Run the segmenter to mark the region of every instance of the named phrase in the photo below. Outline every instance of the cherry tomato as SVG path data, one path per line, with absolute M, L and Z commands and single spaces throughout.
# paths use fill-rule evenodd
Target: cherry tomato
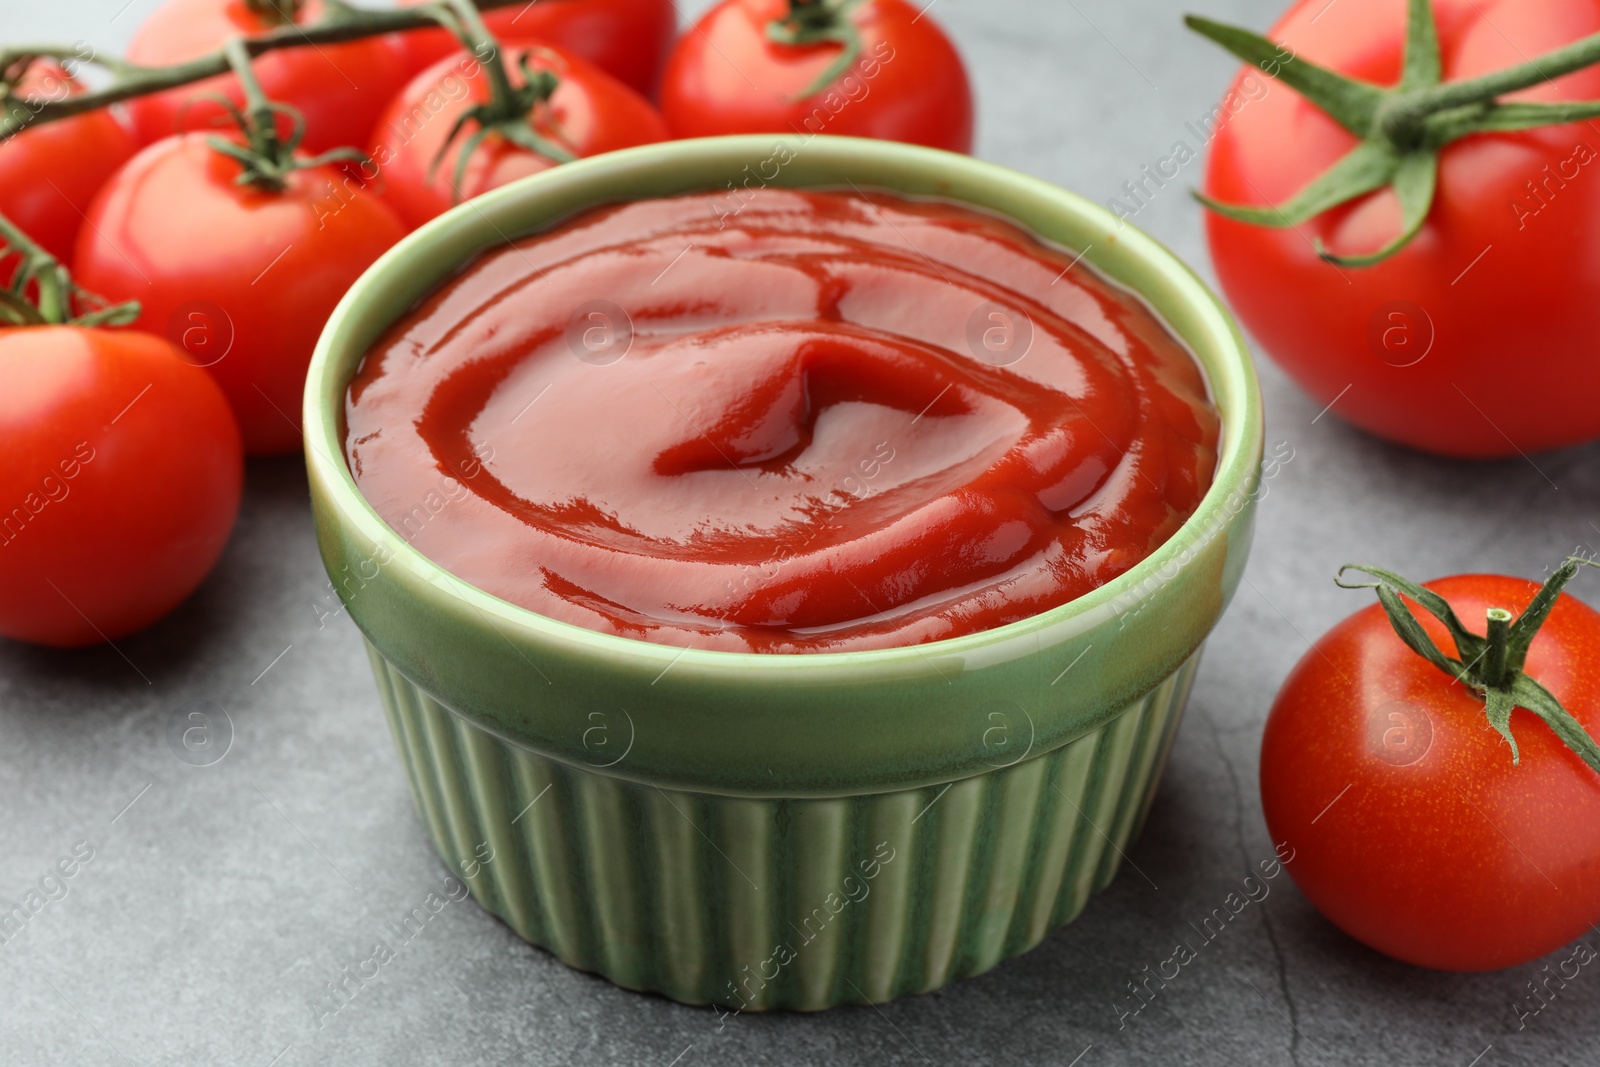
M 167 342 L 141 332 L 59 326 L 0 328 L 0 433 L 5 459 L 0 469 L 0 635 L 67 648 L 118 639 L 165 616 L 196 588 L 220 556 L 237 515 L 244 475 L 239 432 L 222 392 L 207 374 L 185 363 Z
M 417 227 L 463 200 L 556 165 L 552 160 L 491 134 L 472 153 L 457 193 L 452 183 L 458 152 L 474 127 L 470 123 L 455 139 L 435 170 L 433 164 L 458 118 L 473 106 L 490 98 L 489 82 L 479 63 L 468 53 L 443 59 L 416 77 L 392 103 L 376 130 L 370 156 L 381 169 L 380 194 L 408 226 Z M 526 56 L 533 70 L 550 70 L 560 81 L 549 101 L 534 111 L 530 126 L 549 141 L 580 157 L 667 139 L 668 133 L 658 113 L 643 97 L 585 61 L 548 46 L 527 42 L 505 44 L 505 61 L 514 78 L 521 79 L 520 62 Z
M 676 137 L 693 137 L 762 132 L 839 134 L 897 140 L 961 152 L 972 149 L 973 101 L 965 68 L 956 49 L 931 18 L 904 0 L 864 0 L 841 16 L 854 23 L 861 42 L 859 58 L 821 90 L 811 90 L 845 48 L 830 42 L 797 45 L 775 42 L 767 29 L 790 13 L 790 0 L 723 0 L 681 37 L 668 62 L 661 89 L 662 112 Z
M 1327 918 L 1364 943 L 1405 961 L 1439 969 L 1473 971 L 1512 966 L 1556 950 L 1600 921 L 1600 776 L 1533 714 L 1518 708 L 1510 723 L 1520 749 L 1520 764 L 1487 722 L 1483 699 L 1410 650 L 1397 636 L 1381 607 L 1375 604 L 1342 622 L 1315 644 L 1292 672 L 1268 717 L 1261 755 L 1261 797 L 1270 833 L 1295 851 L 1287 868 L 1302 891 Z M 1600 614 L 1563 593 L 1528 651 L 1525 673 L 1545 686 L 1592 735 L 1600 732 Z M 1474 574 L 1425 583 L 1448 601 L 1468 627 L 1495 606 L 1520 613 L 1539 589 L 1537 582 Z M 1441 648 L 1452 648 L 1443 625 L 1417 609 L 1422 625 Z
M 340 44 L 278 50 L 258 58 L 252 66 L 267 98 L 298 108 L 306 122 L 304 148 L 312 154 L 338 147 L 362 145 L 384 105 L 404 83 L 406 75 L 392 41 L 377 37 Z M 127 53 L 130 62 L 156 66 L 177 63 L 217 50 L 232 36 L 271 33 L 280 23 L 265 13 L 265 0 L 256 5 L 243 0 L 165 0 L 138 29 Z M 231 76 L 220 76 L 187 86 L 131 100 L 128 108 L 141 143 L 147 144 L 176 132 L 228 125 L 226 111 L 206 94 L 222 94 L 238 104 L 242 102 L 242 90 Z M 324 12 L 322 0 L 303 0 L 296 19 L 300 25 L 318 20 Z
M 143 305 L 138 327 L 165 336 L 216 377 L 238 417 L 249 455 L 283 454 L 300 448 L 299 416 L 305 372 L 322 326 L 349 285 L 405 232 L 398 220 L 374 195 L 333 166 L 294 170 L 279 193 L 236 183 L 241 165 L 208 146 L 206 135 L 188 134 L 163 140 L 145 149 L 111 180 L 91 207 L 76 255 L 76 279 L 85 288 L 113 301 L 138 300 Z
M 1400 232 L 1400 208 L 1392 191 L 1378 192 L 1291 229 L 1268 230 L 1209 214 L 1206 225 L 1215 268 L 1232 307 L 1261 344 L 1321 406 L 1373 433 L 1420 449 L 1460 457 L 1516 456 L 1600 437 L 1600 364 L 1590 353 L 1600 325 L 1600 306 L 1592 298 L 1600 273 L 1593 249 L 1600 240 L 1600 135 L 1589 122 L 1508 134 L 1479 134 L 1443 149 L 1437 199 L 1421 235 L 1392 258 L 1368 268 L 1338 268 L 1320 259 L 1312 243 L 1320 238 L 1334 253 L 1369 254 Z M 1312 104 L 1252 68 L 1243 69 L 1220 108 L 1196 120 L 1195 128 L 1217 128 L 1204 187 L 1210 197 L 1241 204 L 1283 203 L 1355 145 L 1355 138 Z M 1600 0 L 1434 0 L 1447 81 L 1506 68 L 1600 30 Z M 1268 35 L 1304 59 L 1373 83 L 1392 86 L 1399 78 L 1407 10 L 1404 0 L 1301 0 Z M 1600 98 L 1600 70 L 1589 68 L 1519 94 L 1514 99 L 1549 102 Z
M 672 0 L 541 0 L 484 12 L 485 27 L 500 40 L 537 39 L 556 46 L 591 63 L 647 97 L 654 92 L 676 32 L 676 11 Z M 395 35 L 406 73 L 413 76 L 445 57 L 462 51 L 460 44 L 447 31 L 420 30 Z M 427 0 L 400 0 L 400 7 L 414 6 Z
M 27 128 L 7 142 L 0 154 L 0 212 L 60 261 L 69 262 L 84 214 L 100 186 L 138 150 L 133 137 L 108 111 L 100 110 Z M 60 100 L 83 91 L 81 85 L 55 64 L 34 64 L 19 85 L 26 100 L 37 102 Z

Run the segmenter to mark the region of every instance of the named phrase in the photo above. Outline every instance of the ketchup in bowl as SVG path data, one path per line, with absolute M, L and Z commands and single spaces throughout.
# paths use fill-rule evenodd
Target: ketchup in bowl
M 881 193 L 761 190 L 743 201 L 702 193 L 599 209 L 483 256 L 394 325 L 369 352 L 347 390 L 345 450 L 359 489 L 381 517 L 424 555 L 467 582 L 541 615 L 607 633 L 678 646 L 769 653 L 830 652 L 916 644 L 990 629 L 1064 604 L 1127 571 L 1173 534 L 1198 505 L 1215 471 L 1219 422 L 1194 359 L 1141 302 L 1012 224 L 968 208 Z

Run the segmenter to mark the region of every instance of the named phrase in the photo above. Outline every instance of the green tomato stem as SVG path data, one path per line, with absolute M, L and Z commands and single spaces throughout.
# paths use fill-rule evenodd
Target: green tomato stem
M 139 317 L 139 304 L 108 305 L 106 301 L 77 287 L 65 267 L 53 256 L 6 217 L 0 214 L 0 256 L 17 258 L 9 288 L 0 289 L 0 324 L 15 326 L 75 324 L 86 325 L 124 325 Z M 34 296 L 28 296 L 31 285 Z
M 281 192 L 287 188 L 289 175 L 298 170 L 313 168 L 336 160 L 367 161 L 365 154 L 354 148 L 339 148 L 307 159 L 296 153 L 306 131 L 304 119 L 297 109 L 268 99 L 256 79 L 244 38 L 234 38 L 225 44 L 224 50 L 240 83 L 245 100 L 244 109 L 240 109 L 225 97 L 220 98 L 243 135 L 244 143 L 223 137 L 210 137 L 207 142 L 213 150 L 238 162 L 242 170 L 236 181 L 270 192 Z M 288 117 L 292 130 L 287 138 L 279 135 L 279 116 Z
M 1487 103 L 1507 94 L 1548 82 L 1573 72 L 1600 64 L 1600 33 L 1576 41 L 1522 64 L 1470 79 L 1441 83 L 1417 91 L 1396 110 L 1397 119 L 1416 119 L 1466 105 Z
M 37 288 L 37 300 L 31 306 L 37 315 L 27 324 L 59 324 L 69 321 L 72 315 L 70 286 L 62 283 L 63 269 L 57 260 L 6 218 L 0 215 L 0 239 L 4 242 L 6 254 L 19 257 L 11 289 L 19 297 L 23 296 L 30 280 Z
M 1510 626 L 1513 616 L 1511 612 L 1502 608 L 1492 608 L 1487 610 L 1487 644 L 1480 673 L 1484 685 L 1493 688 L 1502 688 L 1506 683 L 1508 642 Z
M 789 13 L 767 24 L 766 37 L 777 43 L 798 47 L 830 43 L 839 44 L 840 52 L 824 71 L 794 99 L 803 100 L 822 92 L 852 67 L 860 56 L 863 46 L 860 33 L 851 14 L 862 0 L 790 0 Z
M 517 114 L 517 95 L 505 66 L 498 42 L 489 32 L 472 0 L 446 0 L 446 5 L 455 17 L 456 25 L 450 27 L 467 50 L 477 55 L 484 68 L 491 90 L 490 110 L 496 119 L 520 118 L 527 113 Z
M 256 15 L 263 17 L 276 26 L 291 25 L 297 21 L 304 0 L 244 0 L 246 8 Z
M 1380 263 L 1407 246 L 1424 227 L 1436 197 L 1440 148 L 1463 137 L 1564 124 L 1600 115 L 1600 100 L 1551 104 L 1503 103 L 1500 97 L 1600 63 L 1600 34 L 1595 34 L 1508 69 L 1465 80 L 1443 83 L 1440 47 L 1431 0 L 1408 0 L 1407 30 L 1402 78 L 1394 88 L 1378 87 L 1301 60 L 1269 40 L 1250 31 L 1189 15 L 1188 26 L 1295 90 L 1362 140 L 1348 155 L 1316 178 L 1280 209 L 1221 203 L 1201 196 L 1202 203 L 1222 216 L 1253 225 L 1284 225 L 1349 202 L 1384 187 L 1393 187 L 1401 202 L 1404 217 L 1398 236 L 1369 255 L 1339 256 L 1317 245 L 1321 258 L 1340 266 L 1359 267 Z M 1374 160 L 1389 162 L 1376 188 Z
M 1441 595 L 1393 572 L 1362 565 L 1345 565 L 1334 580 L 1341 588 L 1374 588 L 1396 634 L 1410 648 L 1447 675 L 1469 687 L 1484 700 L 1486 720 L 1509 744 L 1515 764 L 1521 761 L 1510 725 L 1512 710 L 1522 708 L 1536 716 L 1596 772 L 1600 774 L 1600 745 L 1549 691 L 1522 670 L 1529 646 L 1569 582 L 1583 566 L 1600 567 L 1600 563 L 1579 557 L 1570 557 L 1554 572 L 1519 617 L 1500 607 L 1487 610 L 1487 635 L 1469 632 Z M 1450 633 L 1459 656 L 1451 658 L 1431 639 L 1402 597 L 1408 598 L 1434 616 Z M 1345 572 L 1355 570 L 1373 576 L 1377 582 L 1344 582 Z

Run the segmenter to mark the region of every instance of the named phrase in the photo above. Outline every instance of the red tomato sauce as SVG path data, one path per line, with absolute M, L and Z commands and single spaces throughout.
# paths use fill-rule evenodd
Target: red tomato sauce
M 764 190 L 744 200 L 706 193 L 602 208 L 483 256 L 394 325 L 368 353 L 347 391 L 345 452 L 359 487 L 379 514 L 426 557 L 488 593 L 551 618 L 608 633 L 677 646 L 778 653 L 841 651 L 916 644 L 986 630 L 1062 605 L 1126 571 L 1172 535 L 1197 506 L 1214 474 L 1219 421 L 1193 358 L 1141 302 L 1010 223 L 957 205 L 863 194 Z

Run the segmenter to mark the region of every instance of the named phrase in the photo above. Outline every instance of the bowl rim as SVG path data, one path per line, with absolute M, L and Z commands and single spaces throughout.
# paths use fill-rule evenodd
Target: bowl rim
M 319 337 L 307 376 L 302 415 L 307 459 L 315 490 L 319 479 L 339 517 L 365 541 L 390 553 L 386 566 L 403 566 L 433 590 L 465 603 L 509 639 L 524 638 L 606 661 L 624 657 L 643 666 L 708 677 L 806 672 L 810 679 L 871 667 L 895 673 L 927 667 L 933 656 L 962 658 L 1064 626 L 1075 633 L 1092 628 L 1118 606 L 1133 613 L 1151 593 L 1150 580 L 1230 527 L 1254 496 L 1264 421 L 1261 391 L 1250 351 L 1232 315 L 1194 270 L 1154 238 L 1087 198 L 1039 178 L 973 157 L 903 143 L 842 136 L 758 134 L 670 141 L 612 152 L 563 164 L 461 203 L 402 239 L 364 272 L 338 303 Z M 507 242 L 546 230 L 574 216 L 568 209 L 508 232 L 494 220 L 507 214 L 537 215 L 539 201 L 570 194 L 590 180 L 640 176 L 694 157 L 707 164 L 706 190 L 719 190 L 726 156 L 759 161 L 783 143 L 796 152 L 861 166 L 865 173 L 885 161 L 950 173 L 1039 199 L 1083 228 L 1106 231 L 1121 260 L 1130 257 L 1158 273 L 1194 315 L 1210 345 L 1223 355 L 1219 372 L 1140 292 L 1097 264 L 1092 245 L 1079 256 L 1103 277 L 1139 298 L 1185 346 L 1200 366 L 1222 417 L 1217 465 L 1211 485 L 1195 511 L 1173 535 L 1127 572 L 1071 601 L 998 627 L 921 644 L 833 652 L 763 653 L 696 648 L 610 634 L 554 619 L 507 601 L 458 577 L 420 552 L 381 517 L 359 490 L 343 452 L 343 395 L 363 353 L 349 354 L 367 309 L 390 287 L 414 287 L 417 274 L 427 275 L 430 292 L 497 241 L 480 245 L 472 256 L 460 256 L 453 239 L 465 220 L 485 221 Z M 950 201 L 1005 218 L 1032 234 L 1035 228 L 1002 209 L 951 194 Z M 822 188 L 823 183 L 789 185 L 777 178 L 774 188 Z M 618 202 L 614 196 L 590 200 L 589 207 Z M 1223 397 L 1233 397 L 1233 410 L 1225 410 Z M 893 191 L 866 180 L 865 188 Z M 1235 500 L 1231 517 L 1222 513 Z

